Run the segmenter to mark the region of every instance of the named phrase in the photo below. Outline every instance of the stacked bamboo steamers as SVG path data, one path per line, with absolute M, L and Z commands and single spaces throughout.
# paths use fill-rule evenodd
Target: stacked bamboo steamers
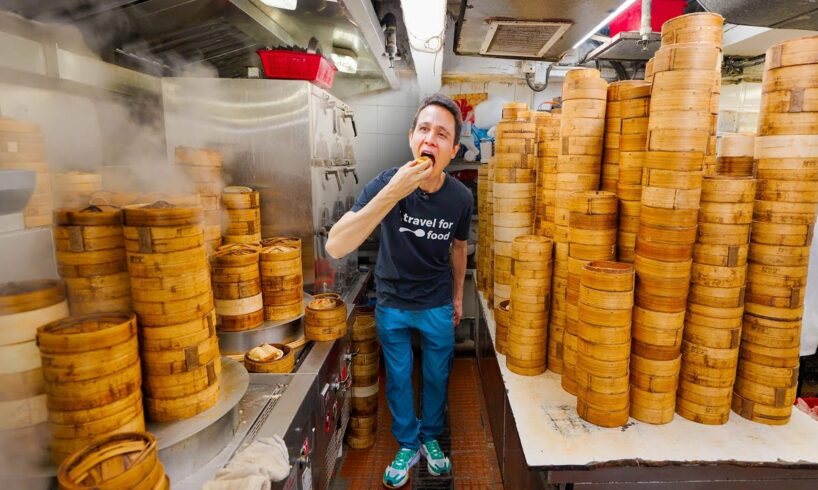
M 576 374 L 578 346 L 579 310 L 581 291 L 580 283 L 584 266 L 593 260 L 610 261 L 615 259 L 616 252 L 617 216 L 617 201 L 614 193 L 602 191 L 584 191 L 571 194 L 569 205 L 569 256 L 567 261 L 568 273 L 566 300 L 566 324 L 563 343 L 563 363 L 561 384 L 568 393 L 577 394 L 577 379 Z
M 554 352 L 562 359 L 563 386 L 571 393 L 575 393 L 575 382 L 573 370 L 575 366 L 576 324 L 576 308 L 569 309 L 568 291 L 569 285 L 569 229 L 571 213 L 571 199 L 573 192 L 596 191 L 600 186 L 601 165 L 608 84 L 595 69 L 579 69 L 567 72 L 563 86 L 563 105 L 560 123 L 560 153 L 557 160 L 555 225 L 554 236 L 555 248 L 550 327 Z
M 577 389 L 577 411 L 582 418 L 592 423 L 605 427 L 614 427 L 626 424 L 630 413 L 629 361 L 631 346 L 631 319 L 634 295 L 634 274 L 633 265 L 608 261 L 595 261 L 582 266 L 580 281 L 577 336 L 577 360 L 575 373 Z
M 46 394 L 41 359 L 36 341 L 37 329 L 45 324 L 68 316 L 69 312 L 62 282 L 55 280 L 33 280 L 0 284 L 0 375 L 3 381 L 3 395 L 0 399 L 0 436 L 5 441 L 14 438 L 14 430 L 35 426 L 46 421 L 48 416 Z
M 544 372 L 546 368 L 546 358 L 552 267 L 552 255 L 553 245 L 550 239 L 534 235 L 525 235 L 515 238 L 512 244 L 512 266 L 511 305 L 510 318 L 506 317 L 508 322 L 506 356 L 506 364 L 509 370 L 518 374 L 535 375 Z
M 143 412 L 142 381 L 136 319 L 132 313 L 109 313 L 69 317 L 38 328 L 37 341 L 42 359 L 42 371 L 46 387 L 52 458 L 58 464 L 76 450 L 83 448 L 100 436 L 124 432 L 146 430 Z
M 714 425 L 724 423 L 729 419 L 731 393 L 738 359 L 745 291 L 748 244 L 756 181 L 751 177 L 710 176 L 703 179 L 698 231 L 693 256 L 692 274 L 682 339 L 682 361 L 676 401 L 676 413 L 693 421 Z
M 641 421 L 660 424 L 672 420 L 675 408 L 677 382 L 681 360 L 682 339 L 690 280 L 704 165 L 709 155 L 715 154 L 714 141 L 711 152 L 711 136 L 720 74 L 722 17 L 711 14 L 698 14 L 679 17 L 666 22 L 662 28 L 662 46 L 657 52 L 652 65 L 653 77 L 646 151 L 642 180 L 640 218 L 636 242 L 634 263 L 637 277 L 631 364 L 632 387 L 631 394 L 631 415 Z M 653 378 L 660 378 L 662 383 L 652 383 Z
M 122 215 L 121 210 L 108 206 L 90 206 L 77 210 L 61 209 L 54 212 L 55 225 L 53 229 L 58 271 L 66 284 L 70 309 L 73 315 L 108 312 L 127 312 L 131 310 L 131 289 L 126 260 L 125 240 L 129 237 L 123 236 Z M 130 235 L 131 239 L 138 239 L 138 235 Z
M 0 169 L 13 169 L 34 171 L 36 175 L 35 187 L 32 195 L 23 211 L 23 217 L 26 228 L 51 225 L 52 221 L 52 194 L 51 181 L 46 156 L 45 144 L 40 126 L 36 124 L 13 119 L 0 117 Z
M 352 449 L 371 447 L 375 443 L 379 385 L 378 380 L 380 348 L 377 339 L 376 327 L 373 307 L 355 307 L 351 328 L 352 350 L 355 354 L 352 360 L 352 385 L 351 414 L 347 436 L 347 442 Z
M 133 300 L 133 309 L 138 317 L 146 409 L 150 418 L 156 421 L 167 421 L 189 418 L 214 405 L 219 397 L 219 377 L 221 366 L 209 265 L 205 250 L 201 208 L 176 207 L 160 201 L 152 204 L 125 207 L 123 214 L 126 248 Z
M 818 155 L 818 107 L 809 95 L 818 88 L 818 37 L 810 37 L 776 45 L 767 51 L 762 87 L 762 103 L 755 149 L 758 182 L 749 255 L 746 297 L 738 371 L 732 399 L 732 409 L 747 419 L 771 425 L 784 424 L 789 420 L 796 391 L 800 341 L 800 333 L 809 256 L 818 204 L 818 171 L 814 162 Z
M 535 112 L 534 116 L 537 138 L 537 172 L 535 228 L 536 234 L 551 238 L 554 233 L 554 224 L 556 204 L 556 183 L 557 161 L 559 153 L 560 112 Z
M 533 230 L 536 172 L 536 138 L 535 123 L 530 121 L 531 117 L 526 105 L 504 107 L 503 119 L 497 126 L 495 152 L 493 159 L 493 213 L 492 217 L 494 230 L 494 298 L 497 303 L 510 298 L 511 280 L 512 242 L 518 236 L 530 234 Z
M 616 184 L 616 193 L 619 200 L 619 224 L 617 241 L 619 262 L 633 263 L 635 255 L 636 238 L 639 226 L 642 190 L 642 176 L 645 158 L 649 114 L 651 83 L 644 81 L 633 80 L 618 82 L 618 93 L 621 118 L 621 128 L 619 138 L 619 174 Z
M 204 233 L 207 250 L 209 254 L 216 250 L 222 243 L 221 228 L 221 195 L 223 186 L 222 175 L 222 156 L 218 150 L 202 148 L 176 147 L 175 152 L 175 161 L 193 184 L 198 194 L 204 217 Z

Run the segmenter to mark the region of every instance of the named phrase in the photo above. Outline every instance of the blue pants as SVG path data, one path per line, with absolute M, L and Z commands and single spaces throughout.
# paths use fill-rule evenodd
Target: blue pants
M 386 376 L 386 396 L 393 419 L 392 432 L 401 447 L 417 450 L 422 442 L 436 438 L 443 431 L 445 406 L 447 401 L 448 384 L 454 349 L 453 306 L 449 305 L 418 311 L 377 306 L 376 311 L 377 330 L 385 360 Z M 422 421 L 415 416 L 412 379 L 413 365 L 413 355 L 411 343 L 411 329 L 419 330 L 422 338 Z

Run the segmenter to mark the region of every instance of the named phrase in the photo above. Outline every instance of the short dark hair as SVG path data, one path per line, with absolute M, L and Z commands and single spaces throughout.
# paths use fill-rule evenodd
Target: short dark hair
M 459 143 L 463 123 L 461 112 L 458 105 L 453 100 L 446 96 L 438 93 L 425 97 L 421 102 L 419 107 L 415 113 L 410 131 L 414 131 L 416 127 L 420 112 L 427 107 L 431 105 L 437 105 L 449 111 L 455 119 L 455 133 L 453 136 L 455 145 Z

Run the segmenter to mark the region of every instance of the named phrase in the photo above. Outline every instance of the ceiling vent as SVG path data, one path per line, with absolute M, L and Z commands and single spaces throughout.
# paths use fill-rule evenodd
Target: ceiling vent
M 565 31 L 570 27 L 572 23 L 560 22 L 551 22 L 512 20 L 490 20 L 489 29 L 480 50 L 481 55 L 493 56 L 542 58 L 556 41 L 558 41 Z

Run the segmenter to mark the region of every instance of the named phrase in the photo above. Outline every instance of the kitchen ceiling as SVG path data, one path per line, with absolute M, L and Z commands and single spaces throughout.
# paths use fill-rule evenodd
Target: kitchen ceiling
M 359 30 L 349 19 L 341 3 L 331 0 L 298 0 L 298 10 L 289 11 L 268 7 L 259 0 L 50 0 L 46 2 L 33 2 L 29 0 L 0 0 L 0 9 L 17 14 L 27 19 L 44 23 L 70 24 L 77 27 L 89 48 L 105 61 L 159 76 L 177 76 L 194 72 L 198 66 L 212 67 L 224 78 L 247 77 L 247 66 L 260 66 L 256 50 L 269 46 L 290 45 L 306 48 L 312 36 L 319 40 L 325 55 L 329 55 L 334 46 L 352 51 L 357 55 L 358 71 L 354 76 L 338 73 L 336 78 L 376 78 L 384 77 L 377 60 L 363 40 Z
M 540 1 L 518 0 L 464 0 L 456 26 L 454 48 L 455 54 L 481 56 L 537 59 L 548 61 L 556 61 L 588 32 L 621 4 L 621 0 L 558 0 Z M 507 21 L 507 25 L 515 25 L 524 31 L 531 28 L 530 23 L 539 23 L 541 31 L 534 34 L 544 41 L 538 48 L 546 47 L 544 52 L 532 49 L 522 54 L 483 54 L 481 50 L 487 42 L 491 42 L 490 36 L 496 28 L 498 21 Z M 567 24 L 567 28 L 557 32 L 552 23 Z M 552 44 L 547 34 L 555 34 Z M 515 34 L 508 31 L 509 38 L 513 38 Z

